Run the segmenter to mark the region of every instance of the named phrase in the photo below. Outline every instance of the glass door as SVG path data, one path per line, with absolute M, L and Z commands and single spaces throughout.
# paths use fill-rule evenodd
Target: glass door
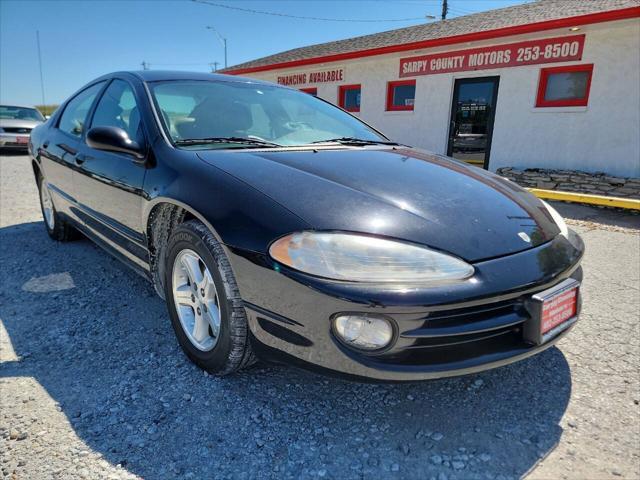
M 459 79 L 455 81 L 447 155 L 474 165 L 487 169 L 489 164 L 489 158 L 499 82 L 499 77 L 480 77 L 482 78 Z

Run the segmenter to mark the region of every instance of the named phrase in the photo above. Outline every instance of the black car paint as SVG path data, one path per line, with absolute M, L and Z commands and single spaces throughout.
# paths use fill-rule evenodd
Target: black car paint
M 469 359 L 455 360 L 450 348 L 444 348 L 440 361 L 423 364 L 407 358 L 413 342 L 407 332 L 426 327 L 428 317 L 442 312 L 472 309 L 507 301 L 521 305 L 525 297 L 553 285 L 570 276 L 580 277 L 579 263 L 584 249 L 579 237 L 558 235 L 559 231 L 542 202 L 522 189 L 495 175 L 434 154 L 402 146 L 322 146 L 276 149 L 216 150 L 176 148 L 164 134 L 145 82 L 184 79 L 211 81 L 252 81 L 256 80 L 205 74 L 158 72 L 120 73 L 108 75 L 91 83 L 104 82 L 102 93 L 114 77 L 128 82 L 134 90 L 143 126 L 145 162 L 126 154 L 92 149 L 84 142 L 55 128 L 66 103 L 51 118 L 33 131 L 31 140 L 34 168 L 39 169 L 52 189 L 57 210 L 103 247 L 142 274 L 150 278 L 149 220 L 154 208 L 163 203 L 178 205 L 205 223 L 226 248 L 248 311 L 254 347 L 263 356 L 353 377 L 386 380 L 413 380 L 465 373 L 512 361 L 544 349 L 519 342 L 498 352 L 481 352 Z M 310 229 L 364 232 L 413 242 L 448 252 L 473 263 L 477 273 L 465 282 L 432 288 L 375 286 L 323 280 L 277 265 L 268 256 L 268 247 L 274 240 L 291 232 Z M 331 335 L 330 318 L 341 311 L 383 314 L 393 318 L 399 333 L 397 344 L 383 354 L 367 355 L 345 348 Z M 522 321 L 526 321 L 526 312 L 513 306 Z M 87 125 L 100 98 L 98 94 L 89 113 Z M 522 239 L 520 231 L 529 236 L 530 242 Z

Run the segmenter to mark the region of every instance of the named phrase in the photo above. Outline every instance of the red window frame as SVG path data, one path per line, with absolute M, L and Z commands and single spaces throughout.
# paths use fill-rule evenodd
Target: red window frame
M 317 91 L 317 87 L 309 87 L 305 88 L 300 88 L 299 91 L 316 96 L 317 96 L 318 92 Z
M 387 83 L 387 90 L 386 111 L 414 111 L 414 105 L 403 105 L 404 106 L 393 105 L 393 98 L 394 88 L 398 86 L 411 85 L 416 86 L 416 79 L 409 80 L 391 81 Z M 415 105 L 415 96 L 414 98 L 414 103 Z
M 564 66 L 559 67 L 545 68 L 541 69 L 538 89 L 536 101 L 536 107 L 560 107 L 583 106 L 587 106 L 589 97 L 593 70 L 593 64 L 584 64 L 580 65 Z M 574 99 L 544 100 L 549 76 L 553 74 L 564 73 L 571 73 L 574 72 L 587 72 L 588 76 L 584 98 Z
M 339 86 L 338 93 L 339 106 L 347 111 L 352 112 L 360 112 L 360 106 L 347 108 L 345 105 L 345 93 L 350 90 L 362 90 L 361 84 L 353 84 L 349 85 L 343 85 Z

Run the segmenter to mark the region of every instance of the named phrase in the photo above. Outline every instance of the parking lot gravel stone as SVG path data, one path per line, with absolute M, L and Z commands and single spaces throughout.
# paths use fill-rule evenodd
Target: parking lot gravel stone
M 343 479 L 415 478 L 441 480 L 640 478 L 640 217 L 625 212 L 554 203 L 586 241 L 583 315 L 574 330 L 556 346 L 539 355 L 516 364 L 470 376 L 411 384 L 362 384 L 321 377 L 286 366 L 261 364 L 236 375 L 222 378 L 210 376 L 189 362 L 176 343 L 164 305 L 150 284 L 85 239 L 61 245 L 48 239 L 42 222 L 32 170 L 27 156 L 3 155 L 0 164 L 0 479 L 187 479 L 320 478 Z

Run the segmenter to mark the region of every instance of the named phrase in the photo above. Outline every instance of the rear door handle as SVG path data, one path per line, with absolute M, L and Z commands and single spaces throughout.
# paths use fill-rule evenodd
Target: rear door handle
M 80 165 L 91 158 L 91 157 L 88 156 L 81 153 L 80 153 L 75 156 L 75 160 L 76 164 Z

